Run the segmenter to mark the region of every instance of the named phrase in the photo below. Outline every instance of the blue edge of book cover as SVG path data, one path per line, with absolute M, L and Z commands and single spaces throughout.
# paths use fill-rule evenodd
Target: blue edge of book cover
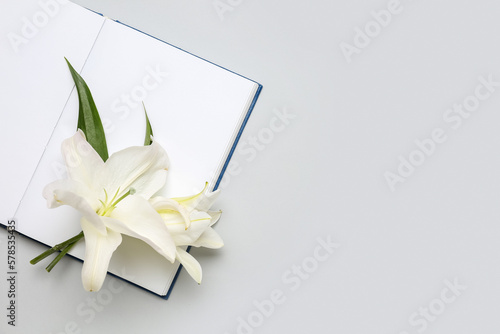
M 246 114 L 243 122 L 240 128 L 226 160 L 224 164 L 220 174 L 214 187 L 214 190 L 218 189 L 220 183 L 222 179 L 233 154 L 236 148 L 238 142 L 246 125 L 256 103 L 262 89 L 262 85 L 252 80 L 241 75 L 193 54 L 155 37 L 141 31 L 135 28 L 123 23 L 117 20 L 113 20 L 128 27 L 144 34 L 164 43 L 168 44 L 178 49 L 226 70 L 230 72 L 243 77 L 259 85 L 257 89 L 252 102 Z M 177 271 L 166 295 L 165 296 L 157 295 L 165 299 L 168 299 L 173 289 L 173 287 L 177 279 L 182 268 L 182 265 L 180 265 Z M 127 280 L 123 278 L 108 272 L 108 274 L 123 280 L 127 281 L 129 283 L 149 292 L 155 294 L 141 286 Z M 52 247 L 32 238 L 24 236 L 30 239 L 50 247 Z M 82 260 L 71 255 L 72 254 L 66 254 L 82 262 Z M 102 14 L 87 8 L 89 10 L 102 16 Z M 189 252 L 191 247 L 188 247 L 187 251 Z M 6 228 L 2 223 L 2 227 Z

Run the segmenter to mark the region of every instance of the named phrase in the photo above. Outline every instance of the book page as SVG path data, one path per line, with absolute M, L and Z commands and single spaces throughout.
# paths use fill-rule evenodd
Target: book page
M 0 198 L 2 205 L 0 211 L 0 222 L 5 224 L 6 220 L 13 217 L 59 118 L 73 87 L 72 79 L 67 69 L 64 57 L 71 58 L 76 69 L 81 70 L 103 23 L 104 18 L 73 4 L 60 1 L 39 2 L 30 0 L 19 2 L 1 2 L 0 7 L 0 47 L 2 56 L 0 64 L 0 89 L 2 93 L 0 104 L 2 119 L 0 123 L 0 150 L 4 159 L 0 176 L 1 191 Z M 17 227 L 22 229 L 23 222 L 19 221 Z
M 249 80 L 179 49 L 112 20 L 107 20 L 82 74 L 92 90 L 102 118 L 105 122 L 108 145 L 111 152 L 133 145 L 142 145 L 144 138 L 145 121 L 142 101 L 145 104 L 155 136 L 168 153 L 171 163 L 165 195 L 172 196 L 184 195 L 201 190 L 206 182 L 210 182 L 215 175 L 217 168 L 227 153 L 227 145 L 232 144 L 231 138 L 247 109 L 248 100 L 256 84 Z

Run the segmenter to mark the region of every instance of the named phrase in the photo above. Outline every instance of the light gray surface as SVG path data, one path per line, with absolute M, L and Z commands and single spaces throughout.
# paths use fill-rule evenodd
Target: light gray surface
M 448 109 L 467 100 L 481 83 L 479 76 L 500 82 L 499 3 L 485 0 L 451 1 L 402 0 L 390 23 L 348 62 L 341 51 L 341 42 L 353 44 L 356 29 L 374 20 L 369 12 L 385 9 L 391 1 L 257 1 L 221 0 L 234 5 L 220 19 L 212 1 L 101 1 L 79 0 L 80 4 L 114 18 L 222 66 L 260 82 L 265 87 L 240 143 L 250 147 L 251 137 L 260 136 L 266 140 L 277 113 L 286 110 L 295 117 L 273 132 L 273 137 L 255 153 L 236 153 L 233 159 L 237 164 L 216 206 L 225 210 L 217 229 L 227 244 L 220 250 L 192 250 L 204 269 L 204 282 L 199 287 L 183 270 L 168 301 L 109 277 L 100 295 L 92 297 L 82 289 L 80 278 L 81 263 L 66 258 L 51 275 L 27 263 L 45 247 L 19 237 L 18 327 L 7 327 L 5 319 L 0 322 L 0 332 L 13 333 L 306 333 L 392 333 L 396 334 L 433 333 L 499 333 L 500 289 L 500 145 L 499 86 L 456 129 L 443 119 Z M 431 137 L 435 128 L 442 129 L 444 139 L 404 183 L 397 183 L 392 193 L 383 175 L 388 171 L 396 172 L 400 155 L 407 159 L 418 147 L 413 141 Z M 273 296 L 281 302 L 254 328 L 237 331 L 242 319 L 259 322 L 257 304 Z M 329 237 L 341 246 L 330 254 L 317 248 Z M 291 272 L 293 266 L 308 266 L 310 273 L 301 278 Z M 0 254 L 5 258 L 6 234 L 0 233 Z M 89 298 L 96 298 L 96 311 L 90 312 Z M 447 287 L 456 281 L 462 287 L 455 291 Z M 6 280 L 1 280 L 0 293 L 7 291 Z

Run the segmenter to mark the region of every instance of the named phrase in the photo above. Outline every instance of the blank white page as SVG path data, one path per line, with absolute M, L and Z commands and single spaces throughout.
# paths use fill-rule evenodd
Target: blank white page
M 227 153 L 227 145 L 232 144 L 234 132 L 238 130 L 242 118 L 248 109 L 249 100 L 254 97 L 257 84 L 249 80 L 170 45 L 114 21 L 107 20 L 82 74 L 92 90 L 102 118 L 106 120 L 108 143 L 111 152 L 133 145 L 141 145 L 144 140 L 145 119 L 141 100 L 145 103 L 155 136 L 166 150 L 171 160 L 171 167 L 169 171 L 167 194 L 172 195 L 186 194 L 203 188 L 205 181 L 210 182 Z
M 6 220 L 13 217 L 64 107 L 72 88 L 72 80 L 65 65 L 64 56 L 71 58 L 76 69 L 81 69 L 105 19 L 70 3 L 64 5 L 54 2 L 56 6 L 43 9 L 36 0 L 18 2 L 0 2 L 0 9 L 0 51 L 1 55 L 0 70 L 0 90 L 2 94 L 0 101 L 1 120 L 0 125 L 0 151 L 4 159 L 0 176 L 1 194 L 0 222 L 5 224 Z M 24 224 L 19 221 L 19 229 Z

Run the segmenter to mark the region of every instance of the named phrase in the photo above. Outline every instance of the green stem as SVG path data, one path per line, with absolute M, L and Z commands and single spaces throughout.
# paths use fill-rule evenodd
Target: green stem
M 65 256 L 67 252 L 73 248 L 73 246 L 79 241 L 76 241 L 66 246 L 57 256 L 46 268 L 47 272 L 50 272 L 59 261 Z
M 34 265 L 35 264 L 49 256 L 54 252 L 63 250 L 68 246 L 71 244 L 75 244 L 78 241 L 84 237 L 83 231 L 81 232 L 75 236 L 59 244 L 55 245 L 55 246 L 39 255 L 30 261 L 30 263 Z

